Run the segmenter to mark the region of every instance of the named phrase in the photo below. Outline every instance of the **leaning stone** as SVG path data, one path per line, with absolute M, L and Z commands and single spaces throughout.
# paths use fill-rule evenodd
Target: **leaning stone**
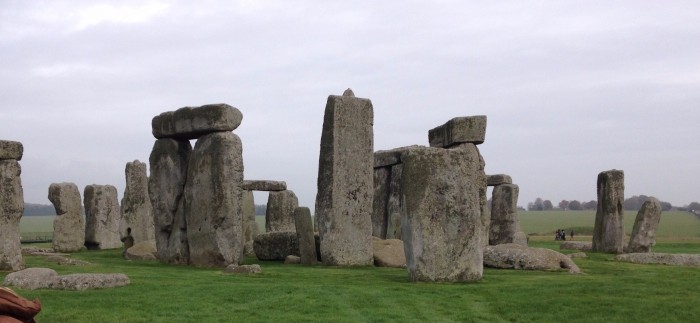
M 54 183 L 49 186 L 48 198 L 52 203 L 55 209 L 56 216 L 53 222 L 54 231 L 52 243 L 54 250 L 62 252 L 73 252 L 81 250 L 84 246 L 85 240 L 85 222 L 81 210 L 81 196 L 78 187 L 73 183 Z
M 187 140 L 196 139 L 204 135 L 216 132 L 229 132 L 235 130 L 240 124 L 243 117 L 241 112 L 236 108 L 226 104 L 211 104 L 198 107 L 184 107 L 174 111 L 169 112 L 165 112 L 153 118 L 152 123 L 152 133 L 156 139 L 169 138 Z
M 301 263 L 301 259 L 299 256 L 291 255 L 286 256 L 284 262 L 286 264 L 299 264 Z
M 237 274 L 257 274 L 262 272 L 261 268 L 258 264 L 246 265 L 242 265 L 230 264 L 232 265 L 228 265 L 224 270 L 224 273 Z
M 550 270 L 554 271 L 564 269 L 576 274 L 581 272 L 577 265 L 567 256 L 553 250 L 544 248 L 535 248 L 527 247 L 515 244 L 501 244 L 493 246 L 487 246 L 484 251 L 483 259 L 485 267 L 508 269 L 537 270 Z
M 373 108 L 370 100 L 351 96 L 338 96 L 330 95 L 325 110 L 320 152 L 316 205 L 316 219 L 321 243 L 320 250 L 323 263 L 327 265 L 352 266 L 367 266 L 372 264 L 372 222 L 371 218 L 373 199 Z
M 119 287 L 129 285 L 130 281 L 127 275 L 123 274 L 72 274 L 68 275 L 60 276 L 55 280 L 51 287 L 52 289 L 71 290 L 76 290 L 80 291 L 88 289 L 99 289 Z
M 401 147 L 389 150 L 382 150 L 374 152 L 373 156 L 374 158 L 374 168 L 389 167 L 401 163 L 401 155 L 407 151 L 412 149 L 416 149 L 425 148 L 425 146 L 415 145 L 410 146 Z
M 155 260 L 157 251 L 156 246 L 155 240 L 150 240 L 146 241 L 143 241 L 136 243 L 131 247 L 126 250 L 125 254 L 125 258 L 129 260 Z
M 20 176 L 21 172 L 21 168 L 19 164 L 16 160 L 9 159 L 7 160 L 0 160 L 0 263 L 0 270 L 18 271 L 24 268 L 24 263 L 21 251 L 20 233 L 19 224 L 24 211 L 24 207 L 23 190 Z
M 22 159 L 23 153 L 23 146 L 21 142 L 14 141 L 0 140 L 0 160 L 14 160 L 18 161 Z
M 565 250 L 576 250 L 589 252 L 592 251 L 592 244 L 591 242 L 579 241 L 568 241 L 566 242 L 562 242 L 560 245 L 560 249 Z
M 700 254 L 679 254 L 657 253 L 637 253 L 621 254 L 616 256 L 615 260 L 624 262 L 628 262 L 640 264 L 658 264 L 679 266 L 692 267 L 700 267 Z
M 117 198 L 117 191 L 115 187 L 111 185 L 99 185 L 93 184 L 85 187 L 84 194 L 84 199 L 86 224 L 85 231 L 85 244 L 88 249 L 94 249 L 101 250 L 119 248 L 122 246 L 121 238 L 119 232 L 119 226 L 121 215 L 119 204 Z
M 472 143 L 476 145 L 483 143 L 485 139 L 487 120 L 487 116 L 481 116 L 459 117 L 452 119 L 443 125 L 437 127 L 429 131 L 429 142 L 431 147 L 444 148 L 448 148 L 454 145 L 462 143 Z
M 511 176 L 503 174 L 498 174 L 494 175 L 488 175 L 487 178 L 487 186 L 495 186 L 505 184 L 512 184 L 512 180 Z
M 624 198 L 624 172 L 621 170 L 612 170 L 602 172 L 598 175 L 597 186 L 598 203 L 592 242 L 593 251 L 613 253 L 622 253 L 624 245 L 624 225 L 623 220 L 624 210 L 623 206 Z
M 409 279 L 413 281 L 475 281 L 482 279 L 483 267 L 483 245 L 484 229 L 481 219 L 480 187 L 486 185 L 485 174 L 478 175 L 480 160 L 478 155 L 462 149 L 449 150 L 434 148 L 425 148 L 408 152 L 402 156 L 403 170 L 401 185 L 401 195 L 404 202 L 403 208 L 402 239 L 404 243 Z
M 134 243 L 155 240 L 153 212 L 149 196 L 148 187 L 147 165 L 135 159 L 133 162 L 127 162 L 125 169 L 126 184 L 121 204 L 122 219 L 120 222 L 120 237 L 127 237 L 129 228 Z
M 256 191 L 283 191 L 287 189 L 287 185 L 285 181 L 258 180 L 244 180 L 241 186 L 241 188 L 245 190 Z
M 660 222 L 662 209 L 659 200 L 652 197 L 644 203 L 638 212 L 626 252 L 633 253 L 650 252 L 652 246 L 656 245 L 656 231 Z
M 374 265 L 378 267 L 406 268 L 406 259 L 404 251 L 404 242 L 398 239 L 389 239 L 385 240 L 377 239 L 373 239 L 373 249 Z
M 55 270 L 47 268 L 29 268 L 11 273 L 6 276 L 3 282 L 3 286 L 12 287 L 29 290 L 50 288 L 51 285 L 58 279 L 58 275 Z
M 494 187 L 492 195 L 492 206 L 489 230 L 489 245 L 495 245 L 515 242 L 515 234 L 520 231 L 520 226 L 517 211 L 517 206 L 519 191 L 519 187 L 514 184 L 504 184 Z
M 260 260 L 284 260 L 287 255 L 300 255 L 297 234 L 295 231 L 278 231 L 263 233 L 257 236 L 254 241 L 254 249 L 256 257 Z
M 570 254 L 569 253 L 568 257 L 573 259 L 574 258 L 587 258 L 587 254 L 583 252 L 578 252 Z
M 254 256 L 253 245 L 254 238 L 259 234 L 259 229 L 255 217 L 255 209 L 254 196 L 252 191 L 247 190 L 243 190 L 242 193 L 243 230 L 244 240 L 244 255 L 249 256 Z
M 305 265 L 311 265 L 317 263 L 317 255 L 312 220 L 309 208 L 305 207 L 297 207 L 294 212 L 295 223 L 295 227 L 299 246 L 300 262 Z
M 242 190 L 240 186 L 243 180 L 242 144 L 239 137 L 232 132 L 218 132 L 199 137 L 190 157 L 185 193 L 184 211 L 186 218 L 190 265 L 206 267 L 223 267 L 230 264 L 240 264 L 243 259 L 244 245 L 242 207 Z
M 154 144 L 149 160 L 150 167 L 149 188 L 149 195 L 153 209 L 157 253 L 157 257 L 161 262 L 175 264 L 187 264 L 189 259 L 187 233 L 187 226 L 184 211 L 184 188 L 186 180 L 188 164 L 192 149 L 190 142 L 185 140 L 159 139 Z
M 294 215 L 295 210 L 298 206 L 298 199 L 294 192 L 290 190 L 271 192 L 269 192 L 265 217 L 265 226 L 266 232 L 283 231 L 288 231 L 295 230 Z

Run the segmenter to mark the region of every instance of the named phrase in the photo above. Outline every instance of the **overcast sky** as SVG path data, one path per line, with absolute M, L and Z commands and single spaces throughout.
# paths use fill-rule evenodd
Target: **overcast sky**
M 327 96 L 352 88 L 357 96 L 373 100 L 375 151 L 428 142 L 428 130 L 458 116 L 488 115 L 486 142 L 479 146 L 486 162 L 486 174 L 507 173 L 520 187 L 520 206 L 541 197 L 557 204 L 559 200 L 596 200 L 596 174 L 613 168 L 625 170 L 625 196 L 646 194 L 679 206 L 700 200 L 700 1 L 186 1 L 0 1 L 0 139 L 21 141 L 25 147 L 21 163 L 25 202 L 48 204 L 48 186 L 54 182 L 75 182 L 81 190 L 88 184 L 113 184 L 123 194 L 125 163 L 136 159 L 147 162 L 153 143 L 150 122 L 154 115 L 186 106 L 225 102 L 240 109 L 245 117 L 236 132 L 242 139 L 246 179 L 285 180 L 304 206 L 314 207 L 323 114 Z M 266 204 L 266 196 L 258 194 L 255 203 Z

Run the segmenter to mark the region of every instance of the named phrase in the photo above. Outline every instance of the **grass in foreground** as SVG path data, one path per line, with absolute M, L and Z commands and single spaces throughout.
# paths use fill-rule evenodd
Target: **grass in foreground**
M 408 283 L 406 270 L 382 268 L 340 268 L 319 266 L 309 267 L 248 259 L 248 263 L 259 263 L 263 269 L 263 274 L 248 276 L 223 275 L 221 270 L 164 265 L 154 261 L 126 261 L 120 258 L 120 250 L 76 252 L 72 257 L 92 262 L 92 266 L 82 267 L 60 266 L 47 262 L 41 257 L 25 257 L 28 267 L 52 267 L 62 274 L 81 272 L 122 272 L 130 277 L 131 285 L 122 288 L 83 291 L 19 290 L 20 294 L 28 298 L 40 297 L 43 307 L 38 322 L 184 322 L 281 321 L 394 322 L 501 321 L 516 322 L 538 321 L 545 322 L 568 321 L 700 321 L 700 295 L 696 292 L 700 283 L 700 269 L 666 266 L 638 265 L 614 262 L 610 254 L 593 254 L 575 261 L 586 274 L 574 275 L 563 272 L 543 272 L 485 269 L 483 281 L 475 283 Z M 685 252 L 686 247 L 664 242 L 657 247 L 677 252 Z M 552 241 L 533 239 L 532 246 L 558 248 L 558 244 Z

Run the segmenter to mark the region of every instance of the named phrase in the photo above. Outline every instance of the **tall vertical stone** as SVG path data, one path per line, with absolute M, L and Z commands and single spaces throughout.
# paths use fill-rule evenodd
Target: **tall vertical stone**
M 387 205 L 389 197 L 389 192 L 391 169 L 389 168 L 383 167 L 381 168 L 375 168 L 373 175 L 374 192 L 373 197 L 373 211 L 371 216 L 372 226 L 372 235 L 381 239 L 386 239 L 387 231 Z
M 125 168 L 126 184 L 124 193 L 121 204 L 122 219 L 120 222 L 120 236 L 125 237 L 129 228 L 135 244 L 155 239 L 155 231 L 152 207 L 148 192 L 148 180 L 146 164 L 136 160 L 127 163 Z
M 655 236 L 661 217 L 662 210 L 661 205 L 658 199 L 652 197 L 644 203 L 638 212 L 626 252 L 629 253 L 643 253 L 650 252 L 651 248 L 656 243 Z
M 623 206 L 624 198 L 624 172 L 621 170 L 612 170 L 602 172 L 598 175 L 597 184 L 597 188 L 598 204 L 593 235 L 592 248 L 593 251 L 613 253 L 622 253 L 624 245 L 624 225 L 623 220 L 624 210 Z
M 184 208 L 187 225 L 187 237 L 189 245 L 189 260 L 191 265 L 207 267 L 224 267 L 230 264 L 240 264 L 243 259 L 244 238 L 243 234 L 242 199 L 243 166 L 241 141 L 238 136 L 230 132 L 216 132 L 199 137 L 190 157 L 185 186 L 185 199 Z
M 192 149 L 189 140 L 159 139 L 155 143 L 149 158 L 150 169 L 149 186 L 149 195 L 153 211 L 157 252 L 157 257 L 161 262 L 176 264 L 188 264 L 189 252 L 187 237 L 187 226 L 184 211 L 184 188 L 186 180 L 188 164 Z
M 244 254 L 248 256 L 253 256 L 254 252 L 253 245 L 255 237 L 260 233 L 255 218 L 255 210 L 254 195 L 251 190 L 242 190 L 242 208 L 244 245 Z
M 290 190 L 285 190 L 283 191 L 273 191 L 269 193 L 266 211 L 265 224 L 266 232 L 285 231 L 295 231 L 294 213 L 298 205 L 298 199 L 294 192 Z
M 120 209 L 117 197 L 117 191 L 115 187 L 111 185 L 99 185 L 94 184 L 85 186 L 83 202 L 84 201 L 86 223 L 85 232 L 85 244 L 88 249 L 97 249 L 101 250 L 118 248 L 122 247 L 119 231 L 119 225 L 121 217 Z
M 492 209 L 490 218 L 489 235 L 489 245 L 497 245 L 515 242 L 515 234 L 520 231 L 520 226 L 517 211 L 517 204 L 519 191 L 519 187 L 514 184 L 503 184 L 494 187 L 492 195 Z
M 356 98 L 349 88 L 342 96 L 329 95 L 325 110 L 320 153 L 316 205 L 317 228 L 319 232 L 321 256 L 324 264 L 345 266 L 358 265 L 369 265 L 373 264 L 372 243 L 373 172 L 373 108 L 370 99 Z
M 73 183 L 52 183 L 49 187 L 48 198 L 54 206 L 56 214 L 53 224 L 54 231 L 52 242 L 54 250 L 58 252 L 74 252 L 82 249 L 85 242 L 85 221 L 82 214 L 82 209 L 81 196 L 78 187 Z
M 8 141 L 0 140 L 0 270 L 5 270 L 16 271 L 24 268 L 24 263 L 21 252 L 21 248 L 19 223 L 24 211 L 23 190 L 20 177 L 21 173 L 21 168 L 18 162 L 21 158 L 23 153 L 23 145 L 15 141 Z
M 400 185 L 403 168 L 403 164 L 398 164 L 391 167 L 391 176 L 389 184 L 389 194 L 387 204 L 386 239 L 401 239 L 401 206 Z
M 301 260 L 301 264 L 310 265 L 317 263 L 317 257 L 313 225 L 309 208 L 305 207 L 297 207 L 294 212 L 295 226 L 297 236 L 299 244 L 299 253 Z
M 491 214 L 487 204 L 488 199 L 487 194 L 487 185 L 488 177 L 485 173 L 485 161 L 476 143 L 458 143 L 460 144 L 455 144 L 449 149 L 454 149 L 465 150 L 470 157 L 478 159 L 478 162 L 469 163 L 468 168 L 469 166 L 470 181 L 477 185 L 479 199 L 480 217 L 483 229 L 481 240 L 483 245 L 487 246 L 489 242 L 489 230 Z M 485 125 L 484 123 L 482 131 L 485 131 Z
M 454 149 L 424 148 L 409 151 L 402 155 L 403 169 L 401 184 L 401 196 L 404 213 L 402 219 L 402 235 L 410 281 L 475 281 L 481 279 L 483 271 L 483 242 L 484 230 L 481 217 L 480 187 L 486 185 L 486 175 L 477 171 L 480 167 L 480 157 L 475 149 Z

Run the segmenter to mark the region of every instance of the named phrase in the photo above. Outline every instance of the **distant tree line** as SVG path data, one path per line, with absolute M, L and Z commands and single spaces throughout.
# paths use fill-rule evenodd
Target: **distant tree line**
M 51 205 L 36 204 L 30 203 L 25 203 L 23 216 L 33 216 L 52 215 L 56 215 L 55 208 Z
M 539 197 L 533 202 L 528 203 L 527 210 L 534 211 L 567 210 L 597 210 L 597 201 L 593 200 L 586 202 L 575 200 L 563 200 L 558 203 L 556 209 L 550 200 L 545 200 Z M 636 211 L 640 209 L 644 203 L 652 197 L 644 195 L 636 195 L 624 200 L 623 205 L 623 209 L 631 211 Z M 669 211 L 675 209 L 683 211 L 684 210 L 690 211 L 695 210 L 693 213 L 700 214 L 700 203 L 694 202 L 685 207 L 674 207 L 670 202 L 660 201 L 662 211 Z
M 262 205 L 255 204 L 255 215 L 265 215 L 266 213 L 266 204 L 262 204 Z

